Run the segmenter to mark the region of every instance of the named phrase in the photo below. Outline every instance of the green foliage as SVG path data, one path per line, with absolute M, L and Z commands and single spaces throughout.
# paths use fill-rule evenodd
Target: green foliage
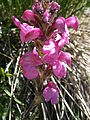
M 90 6 L 90 0 L 88 0 L 87 5 L 89 8 Z
M 67 18 L 68 17 L 74 15 L 80 16 L 82 13 L 86 5 L 87 1 L 88 0 L 57 0 L 58 4 L 59 2 L 61 6 L 61 9 L 59 13 L 60 14 L 65 17 Z

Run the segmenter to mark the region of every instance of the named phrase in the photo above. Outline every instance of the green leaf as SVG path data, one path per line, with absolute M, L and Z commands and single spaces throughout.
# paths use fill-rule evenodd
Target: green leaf
M 10 97 L 11 97 L 11 93 L 7 90 L 4 90 L 5 93 Z
M 8 77 L 13 77 L 13 75 L 8 73 L 5 75 Z
M 23 105 L 25 104 L 20 101 L 14 96 L 13 97 L 15 101 L 16 102 L 21 105 Z M 7 90 L 4 90 L 5 93 L 10 97 L 11 97 L 11 93 Z
M 3 68 L 1 66 L 1 71 L 3 76 L 5 76 L 5 73 Z
M 1 66 L 1 76 L 2 80 L 1 78 L 2 82 L 5 81 L 5 73 L 3 68 Z

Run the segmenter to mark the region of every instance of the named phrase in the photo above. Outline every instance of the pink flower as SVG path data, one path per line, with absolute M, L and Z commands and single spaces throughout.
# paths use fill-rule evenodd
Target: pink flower
M 42 65 L 42 60 L 36 55 L 30 52 L 26 52 L 20 59 L 20 64 L 22 68 L 24 76 L 28 79 L 31 80 L 35 78 L 39 75 L 38 70 L 35 68 L 38 67 L 40 65 Z
M 54 82 L 50 81 L 52 82 L 49 82 L 45 89 L 43 91 L 43 97 L 44 97 L 46 102 L 51 101 L 51 105 L 52 103 L 53 105 L 58 103 L 59 99 L 59 90 L 57 86 Z
M 64 17 L 60 17 L 56 19 L 52 27 L 52 28 L 57 29 L 58 29 L 58 32 L 61 33 L 65 32 L 65 18 Z
M 58 32 L 62 33 L 66 32 L 65 31 L 65 25 L 68 25 L 66 27 L 70 26 L 72 26 L 77 32 L 78 25 L 79 27 L 79 22 L 76 16 L 71 16 L 73 17 L 70 17 L 66 19 L 63 17 L 58 17 L 53 24 L 52 28 L 57 29 L 58 29 Z M 66 28 L 66 29 L 67 29 L 68 28 Z
M 53 72 L 57 77 L 61 79 L 62 77 L 66 77 L 66 65 L 67 63 L 69 67 L 71 64 L 71 57 L 69 53 L 61 51 L 58 56 L 57 60 L 54 61 L 52 65 Z
M 44 45 L 42 49 L 42 52 L 46 54 L 43 56 L 43 60 L 47 63 L 51 64 L 57 59 L 58 53 L 58 48 L 57 44 L 54 39 L 50 39 L 46 41 L 45 41 Z
M 65 23 L 67 24 L 67 28 L 69 26 L 72 26 L 77 32 L 78 25 L 79 27 L 79 22 L 77 17 L 75 16 L 74 16 L 67 18 L 65 21 Z
M 62 77 L 66 77 L 66 68 L 65 63 L 60 61 L 58 59 L 53 63 L 52 67 L 54 75 L 56 75 L 60 80 Z
M 33 13 L 32 10 L 25 10 L 21 18 L 25 21 L 32 22 L 33 22 L 37 23 L 36 16 L 37 15 Z
M 63 34 L 62 35 L 63 39 L 65 40 L 65 44 L 69 44 L 69 32 L 68 27 L 71 26 L 77 31 L 79 24 L 79 22 L 76 16 L 72 16 L 74 17 L 70 17 L 65 20 L 65 30 Z
M 68 52 L 64 52 L 62 50 L 59 54 L 58 60 L 63 62 L 67 64 L 69 65 L 67 66 L 71 66 L 71 56 Z
M 35 39 L 41 37 L 41 32 L 40 28 L 34 28 L 34 27 L 29 25 L 26 23 L 21 24 L 19 20 L 13 16 L 14 17 L 12 17 L 15 24 L 15 25 L 21 29 L 20 33 L 20 37 L 23 45 L 24 42 L 30 41 L 30 42 Z

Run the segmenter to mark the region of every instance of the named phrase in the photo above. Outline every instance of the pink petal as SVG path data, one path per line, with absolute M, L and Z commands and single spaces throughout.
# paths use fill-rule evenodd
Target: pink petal
M 46 12 L 45 10 L 43 17 L 44 22 L 48 22 L 50 18 L 50 14 L 46 8 Z
M 33 28 L 35 27 L 28 25 L 30 24 L 25 23 L 21 24 L 28 30 L 31 30 Z
M 71 55 L 69 53 L 61 51 L 60 55 L 58 59 L 58 60 L 66 62 L 70 67 L 71 63 Z
M 57 59 L 58 55 L 58 46 L 54 39 L 49 39 L 51 40 L 46 41 L 43 47 L 42 52 L 46 53 L 45 54 L 43 57 L 43 60 L 47 63 L 51 64 Z
M 16 16 L 12 16 L 12 18 L 14 22 L 15 25 L 20 28 L 21 26 L 21 22 L 16 18 L 14 17 Z
M 22 67 L 23 65 L 27 64 L 33 67 L 34 66 L 38 66 L 42 64 L 42 60 L 39 58 L 40 57 L 30 52 L 26 52 L 20 59 L 20 63 Z
M 40 2 L 37 1 L 39 0 L 35 0 L 35 2 L 33 6 L 32 5 L 32 10 L 37 13 L 38 10 L 39 14 L 41 12 L 43 8 L 42 7 L 42 3 Z
M 48 86 L 51 88 L 56 88 L 56 84 L 52 81 L 50 81 L 49 83 L 48 81 Z
M 35 17 L 36 15 L 30 10 L 25 10 L 21 18 L 24 20 L 30 22 L 28 21 L 32 21 L 36 22 L 36 18 Z
M 27 31 L 27 30 L 23 24 L 21 24 L 21 22 L 16 18 L 14 17 L 16 16 L 12 16 L 12 18 L 16 26 L 19 27 L 25 34 Z
M 59 95 L 57 90 L 53 88 L 51 88 L 52 93 L 51 104 L 53 104 L 53 105 L 58 103 L 59 99 Z
M 65 24 L 66 22 L 67 26 L 72 26 L 77 32 L 78 25 L 79 27 L 79 22 L 77 17 L 75 16 L 73 16 L 68 18 L 65 20 Z
M 34 47 L 33 51 L 33 55 L 34 54 L 38 56 L 38 53 L 36 47 Z
M 64 40 L 65 40 L 65 44 L 69 44 L 69 31 L 66 24 L 65 25 L 65 31 L 62 35 Z
M 50 4 L 51 10 L 58 11 L 60 10 L 60 5 L 56 2 L 51 2 Z
M 51 80 L 48 84 L 49 89 L 50 88 L 53 88 L 57 90 L 59 94 L 59 89 L 57 85 L 52 81 Z
M 57 18 L 53 26 L 53 28 L 59 29 L 57 30 L 61 33 L 63 33 L 65 30 L 65 19 L 62 17 L 58 17 L 60 18 Z
M 40 37 L 41 33 L 40 28 L 34 28 L 30 30 L 25 34 L 25 41 L 32 41 L 32 40 Z
M 51 39 L 46 41 L 45 41 L 44 45 L 42 49 L 42 52 L 45 53 L 51 53 L 49 52 L 55 53 L 55 46 L 56 48 L 55 44 L 55 40 Z
M 63 63 L 58 60 L 56 60 L 53 65 L 52 68 L 53 66 L 53 73 L 59 78 L 65 77 L 66 75 L 66 68 L 64 64 L 65 63 Z
M 20 33 L 20 38 L 23 45 L 25 41 L 25 35 L 21 30 Z
M 47 63 L 51 65 L 53 64 L 53 63 L 57 58 L 57 57 L 56 53 L 52 54 L 48 53 L 50 54 L 46 54 L 43 56 L 43 60 Z
M 23 65 L 22 68 L 24 76 L 28 79 L 31 80 L 37 77 L 39 73 L 38 72 L 36 68 L 35 67 L 31 67 L 28 63 L 28 65 Z
M 20 33 L 20 38 L 22 42 L 23 45 L 26 40 L 25 36 L 28 32 L 29 31 L 34 27 L 27 24 L 28 23 L 23 23 L 21 27 L 19 28 L 21 28 Z
M 22 43 L 29 41 L 31 42 L 32 40 L 40 37 L 41 35 L 41 30 L 38 28 L 34 28 L 33 26 L 29 26 L 27 23 L 23 23 L 20 28 L 21 29 L 20 36 Z
M 35 28 L 32 26 L 30 26 L 26 23 L 21 24 L 19 20 L 13 16 L 14 17 L 12 17 L 15 24 L 15 25 L 21 29 L 20 33 L 20 37 L 23 45 L 24 42 L 30 41 L 34 40 L 32 39 L 40 38 L 43 34 L 40 29 L 41 28 Z
M 60 39 L 58 42 L 59 49 L 61 50 L 63 47 L 65 43 L 65 40 L 64 39 Z
M 51 99 L 52 93 L 50 92 L 52 92 L 50 88 L 48 87 L 46 87 L 43 92 L 43 96 L 45 99 L 45 101 L 50 101 Z
M 57 104 L 58 103 L 59 95 L 59 91 L 57 86 L 54 82 L 50 81 L 47 85 L 48 86 L 44 89 L 43 93 L 44 99 L 45 97 L 45 101 L 51 101 L 52 104 Z

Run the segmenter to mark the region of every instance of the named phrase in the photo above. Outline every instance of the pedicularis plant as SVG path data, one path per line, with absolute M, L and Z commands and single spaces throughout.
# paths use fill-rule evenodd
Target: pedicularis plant
M 53 104 L 57 104 L 59 100 L 59 91 L 58 87 L 54 82 L 49 79 L 52 75 L 54 75 L 60 79 L 63 77 L 66 77 L 66 65 L 70 66 L 71 64 L 71 57 L 69 53 L 62 51 L 62 49 L 66 43 L 67 46 L 69 43 L 69 32 L 68 27 L 70 26 L 74 28 L 77 32 L 77 30 L 79 23 L 77 17 L 75 16 L 70 17 L 65 19 L 63 16 L 57 17 L 57 13 L 60 9 L 60 5 L 56 2 L 47 0 L 47 2 L 44 0 L 40 2 L 37 0 L 35 0 L 33 7 L 32 5 L 32 10 L 25 10 L 21 18 L 25 21 L 25 23 L 21 23 L 15 16 L 12 17 L 15 24 L 20 30 L 20 38 L 23 45 L 26 42 L 34 43 L 34 46 L 33 51 L 27 51 L 20 59 L 20 64 L 22 68 L 22 71 L 24 75 L 28 80 L 32 80 L 35 81 L 37 90 L 36 95 L 35 94 L 36 101 L 38 101 L 43 98 L 44 98 L 46 102 L 50 101 L 52 105 Z

